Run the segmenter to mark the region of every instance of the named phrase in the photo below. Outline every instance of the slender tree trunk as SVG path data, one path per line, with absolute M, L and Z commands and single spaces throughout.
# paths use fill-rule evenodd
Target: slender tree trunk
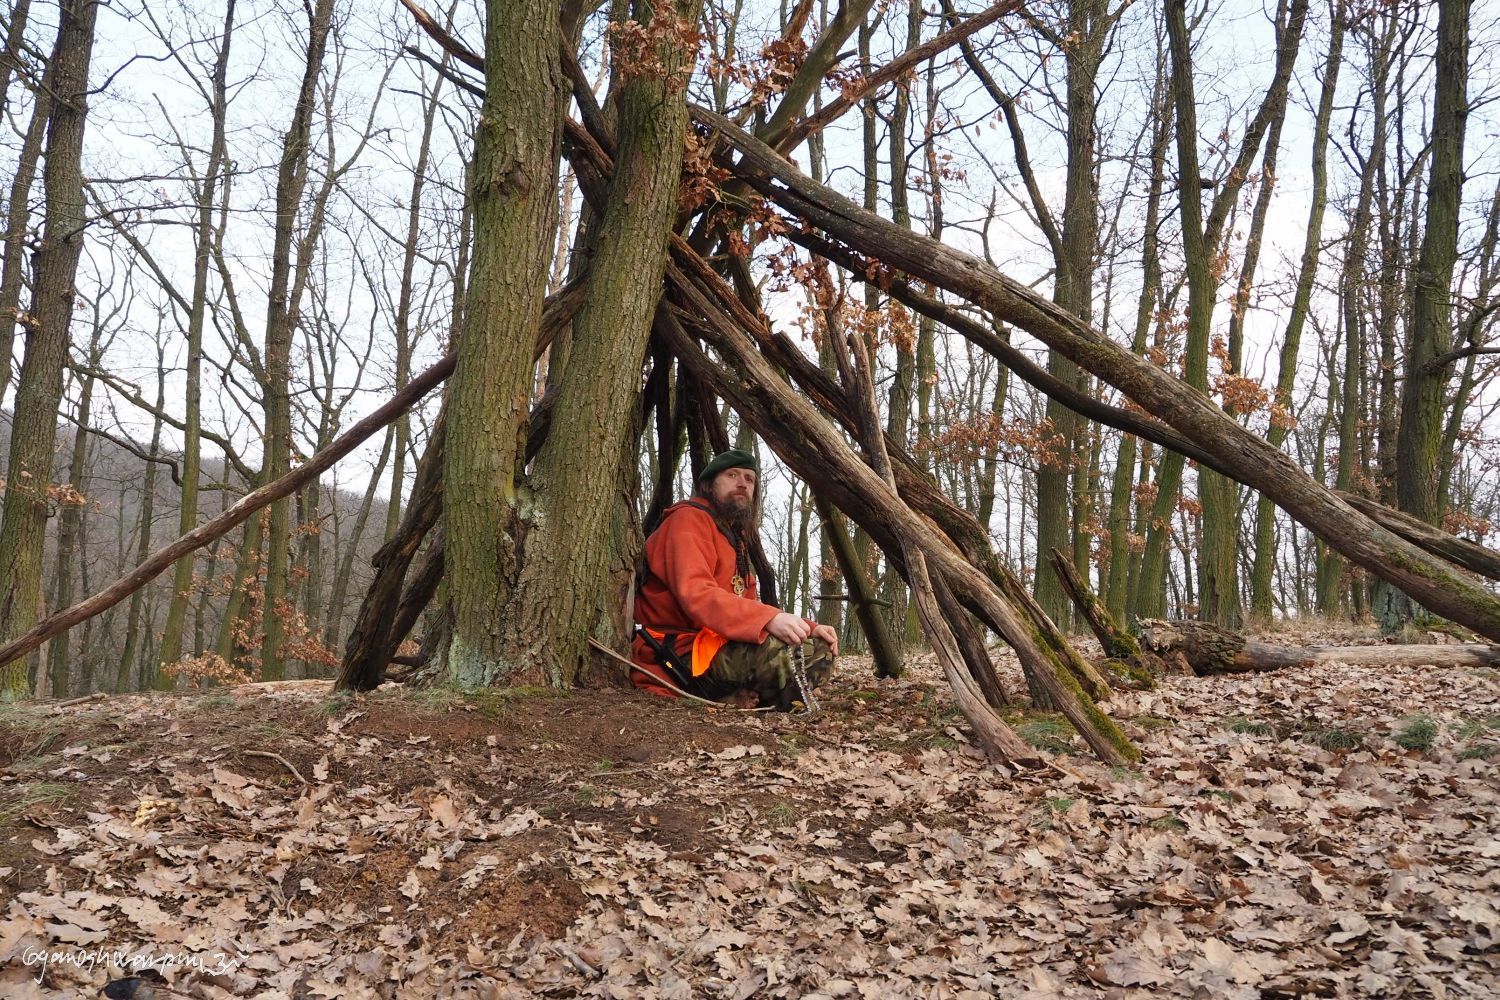
M 424 106 L 422 132 L 409 195 L 407 226 L 397 304 L 394 318 L 396 359 L 396 387 L 398 391 L 410 379 L 412 354 L 411 315 L 415 288 L 414 275 L 422 222 L 421 211 L 431 153 L 432 138 L 441 96 L 443 77 L 439 74 L 434 80 L 432 92 Z M 400 523 L 402 497 L 405 485 L 406 455 L 410 445 L 410 415 L 403 415 L 395 424 L 395 442 L 384 536 L 387 541 L 393 537 Z M 444 53 L 442 65 L 448 65 L 448 55 Z
M 1206 394 L 1210 331 L 1217 286 L 1213 263 L 1226 222 L 1268 129 L 1284 112 L 1288 85 L 1300 44 L 1308 6 L 1307 0 L 1283 0 L 1278 4 L 1276 65 L 1272 80 L 1243 137 L 1234 163 L 1216 184 L 1217 191 L 1206 219 L 1203 214 L 1192 62 L 1184 0 L 1170 0 L 1165 7 L 1177 124 L 1178 174 L 1186 276 L 1189 294 L 1184 376 L 1189 385 Z M 1237 490 L 1212 471 L 1200 470 L 1199 496 L 1205 541 L 1198 548 L 1199 614 L 1225 624 L 1237 623 L 1241 613 L 1235 558 L 1239 514 Z M 1183 459 L 1178 452 L 1164 454 L 1156 479 L 1157 491 L 1139 579 L 1140 614 L 1162 614 L 1162 585 L 1168 560 L 1170 522 L 1182 483 Z
M 1173 105 L 1159 74 L 1156 99 L 1157 121 L 1150 153 L 1151 165 L 1142 242 L 1142 285 L 1137 304 L 1136 320 L 1131 350 L 1144 357 L 1161 298 L 1161 265 L 1157 238 L 1168 144 L 1172 133 Z M 1125 621 L 1130 592 L 1130 568 L 1139 561 L 1131 545 L 1131 536 L 1137 529 L 1131 511 L 1135 501 L 1135 477 L 1137 457 L 1137 440 L 1134 435 L 1122 435 L 1111 483 L 1109 522 L 1110 544 L 1104 603 L 1109 613 L 1118 621 Z M 1142 455 L 1143 475 L 1150 458 Z
M 1093 284 L 1098 241 L 1098 187 L 1096 153 L 1097 78 L 1112 21 L 1105 0 L 1069 0 L 1065 25 L 1066 48 L 1067 168 L 1060 240 L 1054 249 L 1055 278 L 1053 301 L 1085 322 L 1092 322 Z M 1037 469 L 1037 551 L 1034 593 L 1045 613 L 1066 630 L 1073 620 L 1073 608 L 1055 574 L 1041 570 L 1044 554 L 1054 548 L 1073 552 L 1073 528 L 1085 498 L 1079 489 L 1086 466 L 1080 453 L 1084 430 L 1076 414 L 1049 396 L 1045 415 L 1053 439 Z M 1059 352 L 1049 350 L 1048 371 L 1060 381 L 1076 385 L 1081 379 L 1077 365 Z
M 1386 87 L 1377 67 L 1372 67 L 1371 149 L 1360 171 L 1360 183 L 1339 280 L 1340 315 L 1344 339 L 1343 380 L 1341 384 L 1338 457 L 1335 488 L 1345 495 L 1353 490 L 1361 449 L 1359 426 L 1364 390 L 1368 385 L 1365 373 L 1366 318 L 1363 306 L 1367 294 L 1365 260 L 1368 249 L 1376 178 L 1383 165 L 1385 145 Z M 1330 616 L 1336 613 L 1343 596 L 1348 562 L 1325 546 L 1320 559 L 1317 576 L 1318 611 Z
M 1209 338 L 1217 287 L 1204 235 L 1198 150 L 1197 107 L 1184 0 L 1166 0 L 1166 18 L 1170 41 L 1172 84 L 1177 121 L 1177 158 L 1183 250 L 1189 295 L 1184 363 L 1186 384 L 1206 394 L 1208 390 Z M 1198 611 L 1201 618 L 1232 628 L 1239 626 L 1240 614 L 1234 559 L 1236 515 L 1231 484 L 1205 469 L 1199 469 L 1199 518 L 1203 528 L 1198 570 L 1202 590 Z M 1182 458 L 1169 455 L 1164 462 L 1163 480 L 1181 479 Z
M 1302 333 L 1309 312 L 1320 261 L 1324 217 L 1328 198 L 1327 153 L 1330 127 L 1341 64 L 1346 19 L 1342 0 L 1333 9 L 1331 32 L 1315 123 L 1311 156 L 1312 189 L 1311 200 L 1297 283 L 1289 316 L 1282 340 L 1274 404 L 1265 440 L 1274 447 L 1281 447 L 1287 436 Z M 1256 509 L 1251 613 L 1263 620 L 1271 619 L 1271 597 L 1274 548 L 1274 503 L 1260 494 Z
M 203 350 L 202 339 L 208 304 L 208 277 L 215 237 L 214 216 L 219 184 L 226 160 L 227 77 L 234 23 L 236 0 L 226 0 L 225 16 L 211 82 L 211 114 L 213 121 L 213 135 L 199 193 L 194 279 L 188 321 L 185 378 L 183 447 L 178 535 L 186 534 L 196 526 L 201 475 L 201 407 Z M 155 676 L 159 685 L 171 684 L 163 668 L 182 658 L 182 636 L 193 585 L 196 554 L 184 557 L 174 569 L 172 592 L 159 650 L 160 658 Z
M 13 78 L 13 69 L 21 64 L 21 58 L 29 16 L 30 0 L 14 0 L 11 6 L 5 41 L 3 58 L 0 58 L 0 121 L 6 120 L 6 114 L 9 107 L 9 98 L 10 88 Z
M 293 237 L 309 171 L 310 140 L 317 88 L 332 22 L 333 0 L 318 0 L 308 10 L 308 38 L 301 85 L 281 153 L 276 192 L 276 219 L 265 332 L 264 369 L 265 443 L 262 482 L 273 482 L 289 471 L 292 451 L 291 398 L 291 346 L 298 322 L 299 304 L 292 296 Z M 265 541 L 266 562 L 260 680 L 279 680 L 286 674 L 282 646 L 286 636 L 283 618 L 288 588 L 291 500 L 285 499 L 271 505 Z
M 141 587 L 132 593 L 127 614 L 125 637 L 117 669 L 114 691 L 118 694 L 131 690 L 132 673 L 140 666 L 139 689 L 146 690 L 157 686 L 156 678 L 146 675 L 146 661 L 141 658 L 140 642 L 142 629 L 150 631 L 152 618 L 143 616 L 143 605 L 147 588 Z M 144 561 L 150 553 L 155 503 L 157 463 L 147 461 L 142 484 L 142 492 L 135 558 L 137 566 Z M 164 355 L 158 350 L 158 377 L 157 410 L 162 410 L 165 405 L 165 386 L 166 378 Z M 149 453 L 153 458 L 159 453 L 162 421 L 158 416 L 154 421 Z
M 86 498 L 84 494 L 94 379 L 90 374 L 82 377 L 69 470 L 69 494 L 60 501 L 56 567 L 51 605 L 55 610 L 73 604 L 75 567 L 81 547 Z M 48 645 L 48 667 L 53 698 L 66 698 L 72 690 L 70 678 L 72 672 L 70 634 L 64 633 Z M 100 336 L 103 328 L 96 318 L 88 355 L 90 369 L 97 368 L 100 362 Z
M 887 139 L 890 185 L 891 220 L 896 224 L 908 228 L 912 225 L 909 200 L 907 150 L 911 103 L 910 80 L 902 80 L 896 86 Z M 913 405 L 916 397 L 916 342 L 909 338 L 898 338 L 894 346 L 893 380 L 889 388 L 886 433 L 904 446 L 909 436 Z M 887 559 L 881 590 L 888 607 L 881 612 L 887 619 L 889 636 L 896 644 L 896 657 L 900 657 L 906 639 L 907 589 L 901 577 Z M 920 44 L 921 8 L 919 0 L 908 0 L 906 15 L 906 46 L 912 49 Z M 894 311 L 901 309 L 899 305 L 887 302 L 887 309 Z
M 1471 0 L 1439 0 L 1431 165 L 1426 207 L 1426 225 L 1415 275 L 1410 340 L 1404 368 L 1396 462 L 1396 499 L 1399 509 L 1434 525 L 1440 521 L 1446 499 L 1438 494 L 1438 477 L 1442 464 L 1439 451 L 1446 412 L 1445 392 L 1454 362 L 1442 358 L 1452 347 L 1452 278 L 1458 250 L 1458 228 L 1462 197 L 1464 136 L 1468 112 L 1469 18 Z M 1392 632 L 1414 616 L 1412 600 L 1388 586 L 1377 586 L 1376 611 L 1385 629 Z
M 7 468 L 7 486 L 0 537 L 0 640 L 8 640 L 25 632 L 38 619 L 41 596 L 41 572 L 55 434 L 75 295 L 75 280 L 87 218 L 82 187 L 81 158 L 87 112 L 88 80 L 98 6 L 93 0 L 61 0 L 58 32 L 50 72 L 55 98 L 48 121 L 45 171 L 46 217 L 42 243 L 34 258 L 34 303 L 16 401 Z M 0 697 L 25 695 L 27 688 L 27 663 L 22 659 L 0 664 Z
M 22 142 L 9 190 L 3 251 L 3 261 L 0 265 L 0 390 L 8 387 L 12 374 L 15 328 L 24 322 L 19 310 L 24 274 L 25 247 L 28 228 L 30 191 L 39 164 L 52 102 L 50 87 L 43 87 L 36 95 L 30 123 Z

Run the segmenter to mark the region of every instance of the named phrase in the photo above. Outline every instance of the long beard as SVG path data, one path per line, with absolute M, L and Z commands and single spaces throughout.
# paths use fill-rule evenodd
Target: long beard
M 706 499 L 715 516 L 727 526 L 742 532 L 748 531 L 754 517 L 754 502 L 750 499 L 731 497 L 724 503 L 709 495 Z

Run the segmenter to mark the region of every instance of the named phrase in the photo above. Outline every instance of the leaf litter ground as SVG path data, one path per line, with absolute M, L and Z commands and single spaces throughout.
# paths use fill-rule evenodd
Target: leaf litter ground
M 0 707 L 0 997 L 92 997 L 119 969 L 35 963 L 35 952 L 202 957 L 209 969 L 165 965 L 177 995 L 208 998 L 811 997 L 1486 997 L 1500 994 L 1500 673 L 1468 670 L 1368 669 L 1350 665 L 1237 677 L 1171 679 L 1157 692 L 1117 694 L 1110 707 L 1147 755 L 1133 770 L 1099 766 L 1053 717 L 1017 719 L 1024 734 L 1053 751 L 1048 769 L 1016 774 L 973 750 L 929 658 L 916 657 L 905 680 L 874 683 L 866 659 L 845 658 L 815 718 L 707 712 L 628 691 L 451 693 L 386 690 L 361 698 L 333 697 L 323 682 L 252 686 L 221 694 L 123 697 L 68 708 Z

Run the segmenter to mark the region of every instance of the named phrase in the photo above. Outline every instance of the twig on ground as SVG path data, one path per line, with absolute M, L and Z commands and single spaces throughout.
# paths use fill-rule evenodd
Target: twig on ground
M 262 757 L 276 760 L 286 767 L 301 783 L 306 788 L 311 785 L 295 766 L 284 757 L 274 752 L 251 750 L 246 749 L 240 752 L 246 756 Z
M 110 697 L 110 693 L 106 692 L 95 692 L 90 694 L 63 701 L 58 703 L 52 707 L 57 709 L 71 707 L 77 705 L 104 699 Z
M 560 943 L 555 943 L 552 948 L 555 952 L 567 960 L 583 975 L 589 978 L 598 978 L 600 973 L 572 950 Z

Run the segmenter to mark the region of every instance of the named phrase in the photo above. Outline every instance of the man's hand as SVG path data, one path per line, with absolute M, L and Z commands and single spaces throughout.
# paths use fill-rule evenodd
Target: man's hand
M 830 626 L 825 624 L 811 625 L 804 619 L 786 612 L 779 612 L 767 625 L 768 633 L 790 645 L 798 645 L 807 641 L 811 638 L 818 638 L 828 643 L 834 656 L 838 651 L 838 637 L 836 631 Z
M 804 619 L 786 612 L 779 612 L 766 626 L 768 633 L 789 645 L 798 645 L 805 641 L 813 631 Z

